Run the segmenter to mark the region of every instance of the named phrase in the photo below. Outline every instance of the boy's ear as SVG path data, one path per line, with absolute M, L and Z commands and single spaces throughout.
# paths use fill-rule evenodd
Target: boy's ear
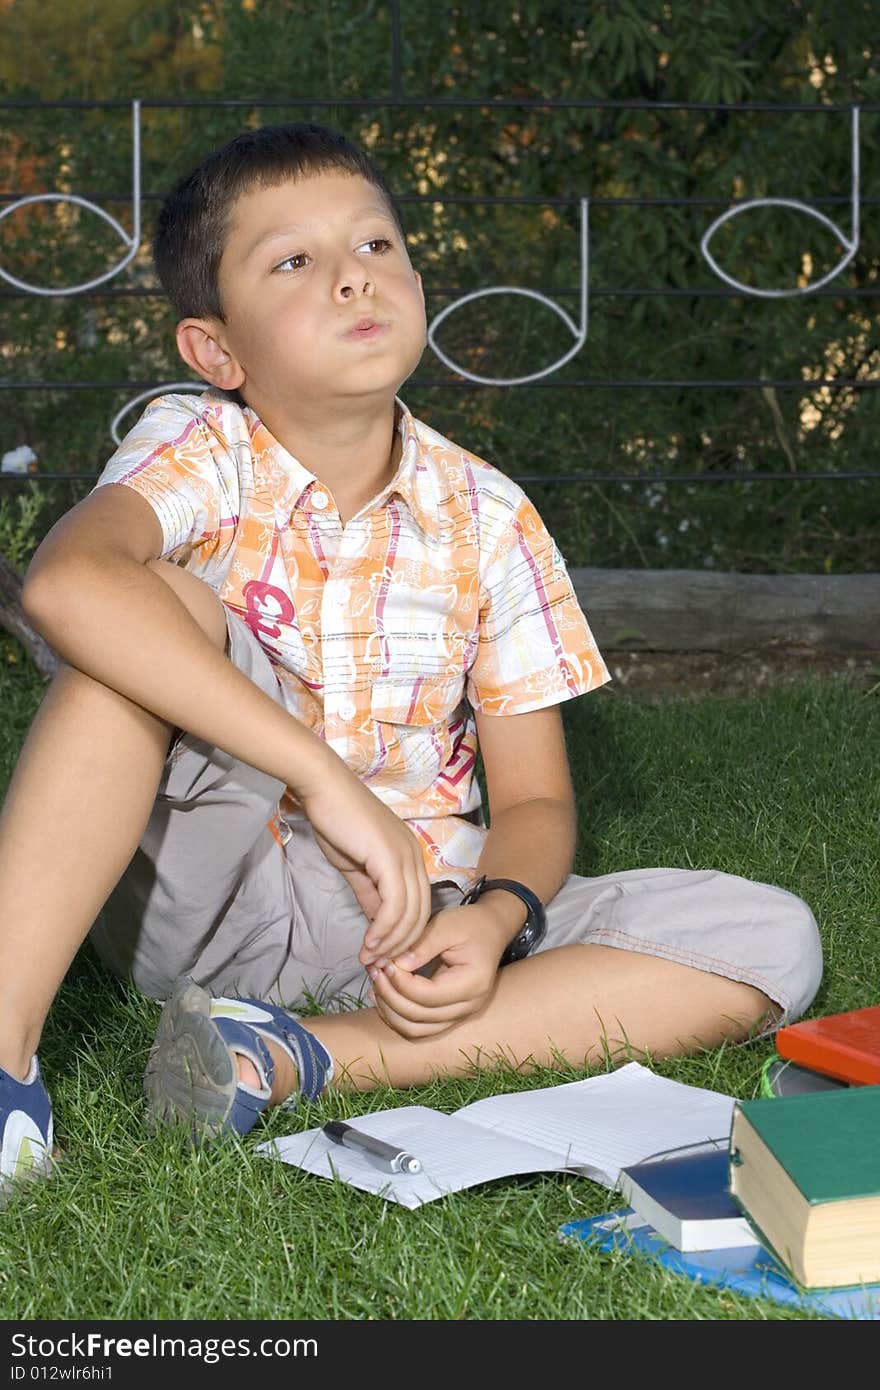
M 188 318 L 177 323 L 176 336 L 178 351 L 185 362 L 199 375 L 215 386 L 226 391 L 235 391 L 244 382 L 244 373 L 234 356 L 225 348 L 219 335 L 219 326 L 211 320 Z

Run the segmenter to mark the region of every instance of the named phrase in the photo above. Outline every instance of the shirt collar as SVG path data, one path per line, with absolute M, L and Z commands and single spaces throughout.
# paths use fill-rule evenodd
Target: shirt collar
M 396 425 L 402 441 L 401 455 L 397 471 L 393 479 L 371 504 L 371 510 L 379 510 L 391 495 L 396 495 L 402 498 L 422 531 L 431 538 L 438 538 L 441 530 L 437 493 L 433 475 L 419 437 L 414 417 L 401 399 L 395 397 Z M 253 410 L 245 404 L 244 409 L 255 456 L 270 453 L 274 462 L 282 466 L 290 484 L 290 490 L 283 504 L 290 511 L 304 507 L 311 493 L 321 487 L 320 480 L 306 468 L 273 437 Z
M 387 495 L 396 494 L 403 499 L 417 523 L 426 535 L 435 539 L 439 538 L 441 531 L 438 497 L 433 470 L 429 466 L 429 457 L 420 440 L 414 417 L 400 398 L 394 398 L 398 410 L 397 425 L 402 441 L 401 457 L 395 477 L 381 496 L 382 501 Z

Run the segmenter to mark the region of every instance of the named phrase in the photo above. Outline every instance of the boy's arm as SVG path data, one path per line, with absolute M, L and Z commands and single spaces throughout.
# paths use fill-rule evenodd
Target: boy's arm
M 559 704 L 517 715 L 491 716 L 475 712 L 478 740 L 484 767 L 489 804 L 490 826 L 476 870 L 476 876 L 515 879 L 530 888 L 544 904 L 551 900 L 570 874 L 574 858 L 576 834 L 576 809 Z M 526 920 L 526 906 L 510 892 L 500 890 L 484 894 L 476 905 L 491 907 L 500 924 L 509 928 L 508 942 L 519 932 Z
M 545 904 L 554 896 L 569 875 L 574 858 L 576 812 L 559 705 L 518 715 L 476 717 L 489 798 L 490 827 L 477 868 L 478 875 L 510 878 L 527 884 Z M 414 1039 L 435 1035 L 481 1009 L 492 994 L 503 950 L 525 924 L 526 907 L 507 890 L 485 893 L 476 903 L 444 909 L 432 917 L 423 936 L 411 950 L 370 971 L 377 1007 L 384 1020 L 401 1035 Z M 439 962 L 430 978 L 415 973 L 432 960 Z
M 344 870 L 373 927 L 366 934 L 387 950 L 400 950 L 420 935 L 430 912 L 430 890 L 418 842 L 407 826 L 376 798 L 328 745 L 234 666 L 151 564 L 161 556 L 163 532 L 150 503 L 124 484 L 109 484 L 95 490 L 57 522 L 35 553 L 23 582 L 22 605 L 32 624 L 65 662 L 159 717 L 285 783 L 296 792 L 312 825 L 328 841 L 323 853 Z
M 150 504 L 130 487 L 113 483 L 91 493 L 57 522 L 37 549 L 23 581 L 22 607 L 34 626 L 63 660 L 165 720 L 277 777 L 285 767 L 296 779 L 316 774 L 321 742 L 232 665 L 150 563 L 160 557 L 163 545 L 162 528 Z

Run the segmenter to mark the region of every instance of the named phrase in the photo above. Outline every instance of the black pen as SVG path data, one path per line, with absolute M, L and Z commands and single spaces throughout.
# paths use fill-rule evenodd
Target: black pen
M 421 1171 L 421 1164 L 418 1159 L 396 1145 L 387 1143 L 361 1131 L 341 1121 L 330 1121 L 323 1125 L 323 1131 L 332 1142 L 361 1151 L 373 1157 L 391 1172 L 413 1174 Z

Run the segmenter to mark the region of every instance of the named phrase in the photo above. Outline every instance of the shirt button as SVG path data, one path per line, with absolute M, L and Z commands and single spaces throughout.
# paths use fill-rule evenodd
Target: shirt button
M 311 496 L 311 504 L 314 509 L 318 510 L 322 510 L 326 509 L 329 503 L 329 498 L 327 494 L 320 490 L 315 490 Z
M 339 715 L 343 720 L 348 721 L 352 720 L 357 712 L 355 704 L 351 701 L 347 700 L 343 700 L 339 706 Z

